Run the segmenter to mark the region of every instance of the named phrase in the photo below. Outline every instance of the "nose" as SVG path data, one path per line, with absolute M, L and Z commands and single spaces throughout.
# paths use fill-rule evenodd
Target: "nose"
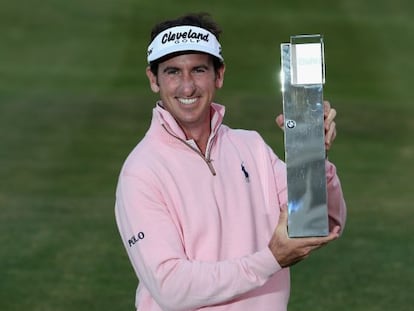
M 194 79 L 191 74 L 187 73 L 183 75 L 181 86 L 182 92 L 184 96 L 188 97 L 193 95 L 196 89 L 196 85 Z

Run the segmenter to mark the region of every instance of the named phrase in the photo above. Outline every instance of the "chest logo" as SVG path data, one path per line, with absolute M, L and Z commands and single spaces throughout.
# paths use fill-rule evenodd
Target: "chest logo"
M 249 174 L 245 167 L 243 161 L 241 164 L 241 169 L 244 175 L 246 182 L 249 182 Z

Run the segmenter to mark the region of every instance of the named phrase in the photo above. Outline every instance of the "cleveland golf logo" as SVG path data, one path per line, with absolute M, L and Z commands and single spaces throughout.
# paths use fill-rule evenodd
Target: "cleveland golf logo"
M 172 32 L 166 33 L 162 36 L 161 43 L 164 44 L 173 41 L 175 41 L 175 43 L 186 42 L 198 42 L 202 40 L 208 42 L 209 42 L 209 36 L 208 32 L 207 34 L 199 32 L 195 32 L 190 29 L 190 30 L 182 32 Z

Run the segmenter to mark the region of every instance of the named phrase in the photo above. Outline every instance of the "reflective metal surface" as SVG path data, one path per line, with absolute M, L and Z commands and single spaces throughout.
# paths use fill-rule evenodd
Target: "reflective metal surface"
M 291 37 L 291 44 L 281 44 L 281 53 L 282 69 L 281 76 L 283 99 L 283 105 L 285 121 L 285 159 L 287 167 L 288 205 L 289 214 L 288 219 L 288 231 L 290 237 L 325 236 L 329 234 L 326 194 L 325 152 L 324 135 L 323 94 L 324 73 L 323 50 L 323 42 L 321 36 L 305 36 L 305 43 L 301 43 L 301 36 Z M 313 45 L 310 54 L 310 58 L 306 59 L 307 55 L 306 44 L 316 44 L 320 44 L 319 62 L 314 58 L 318 58 Z M 299 57 L 295 53 L 299 50 L 303 54 Z M 297 45 L 301 45 L 301 49 L 296 49 Z

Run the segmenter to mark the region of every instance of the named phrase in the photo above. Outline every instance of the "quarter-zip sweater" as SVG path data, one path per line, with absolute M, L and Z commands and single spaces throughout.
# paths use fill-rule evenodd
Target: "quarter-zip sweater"
M 171 115 L 159 105 L 154 108 L 151 125 L 145 136 L 129 155 L 121 170 L 117 189 L 115 210 L 117 224 L 126 250 L 139 280 L 136 298 L 136 306 L 139 311 L 188 310 L 267 311 L 282 311 L 287 309 L 290 289 L 289 269 L 280 266 L 267 246 L 279 219 L 280 206 L 287 203 L 286 170 L 284 162 L 279 159 L 256 131 L 232 129 L 222 123 L 225 107 L 212 103 L 211 135 L 208 142 L 206 154 L 202 154 L 195 143 L 187 140 L 183 132 Z M 346 209 L 338 176 L 334 165 L 326 160 L 329 219 L 332 224 L 345 225 Z

